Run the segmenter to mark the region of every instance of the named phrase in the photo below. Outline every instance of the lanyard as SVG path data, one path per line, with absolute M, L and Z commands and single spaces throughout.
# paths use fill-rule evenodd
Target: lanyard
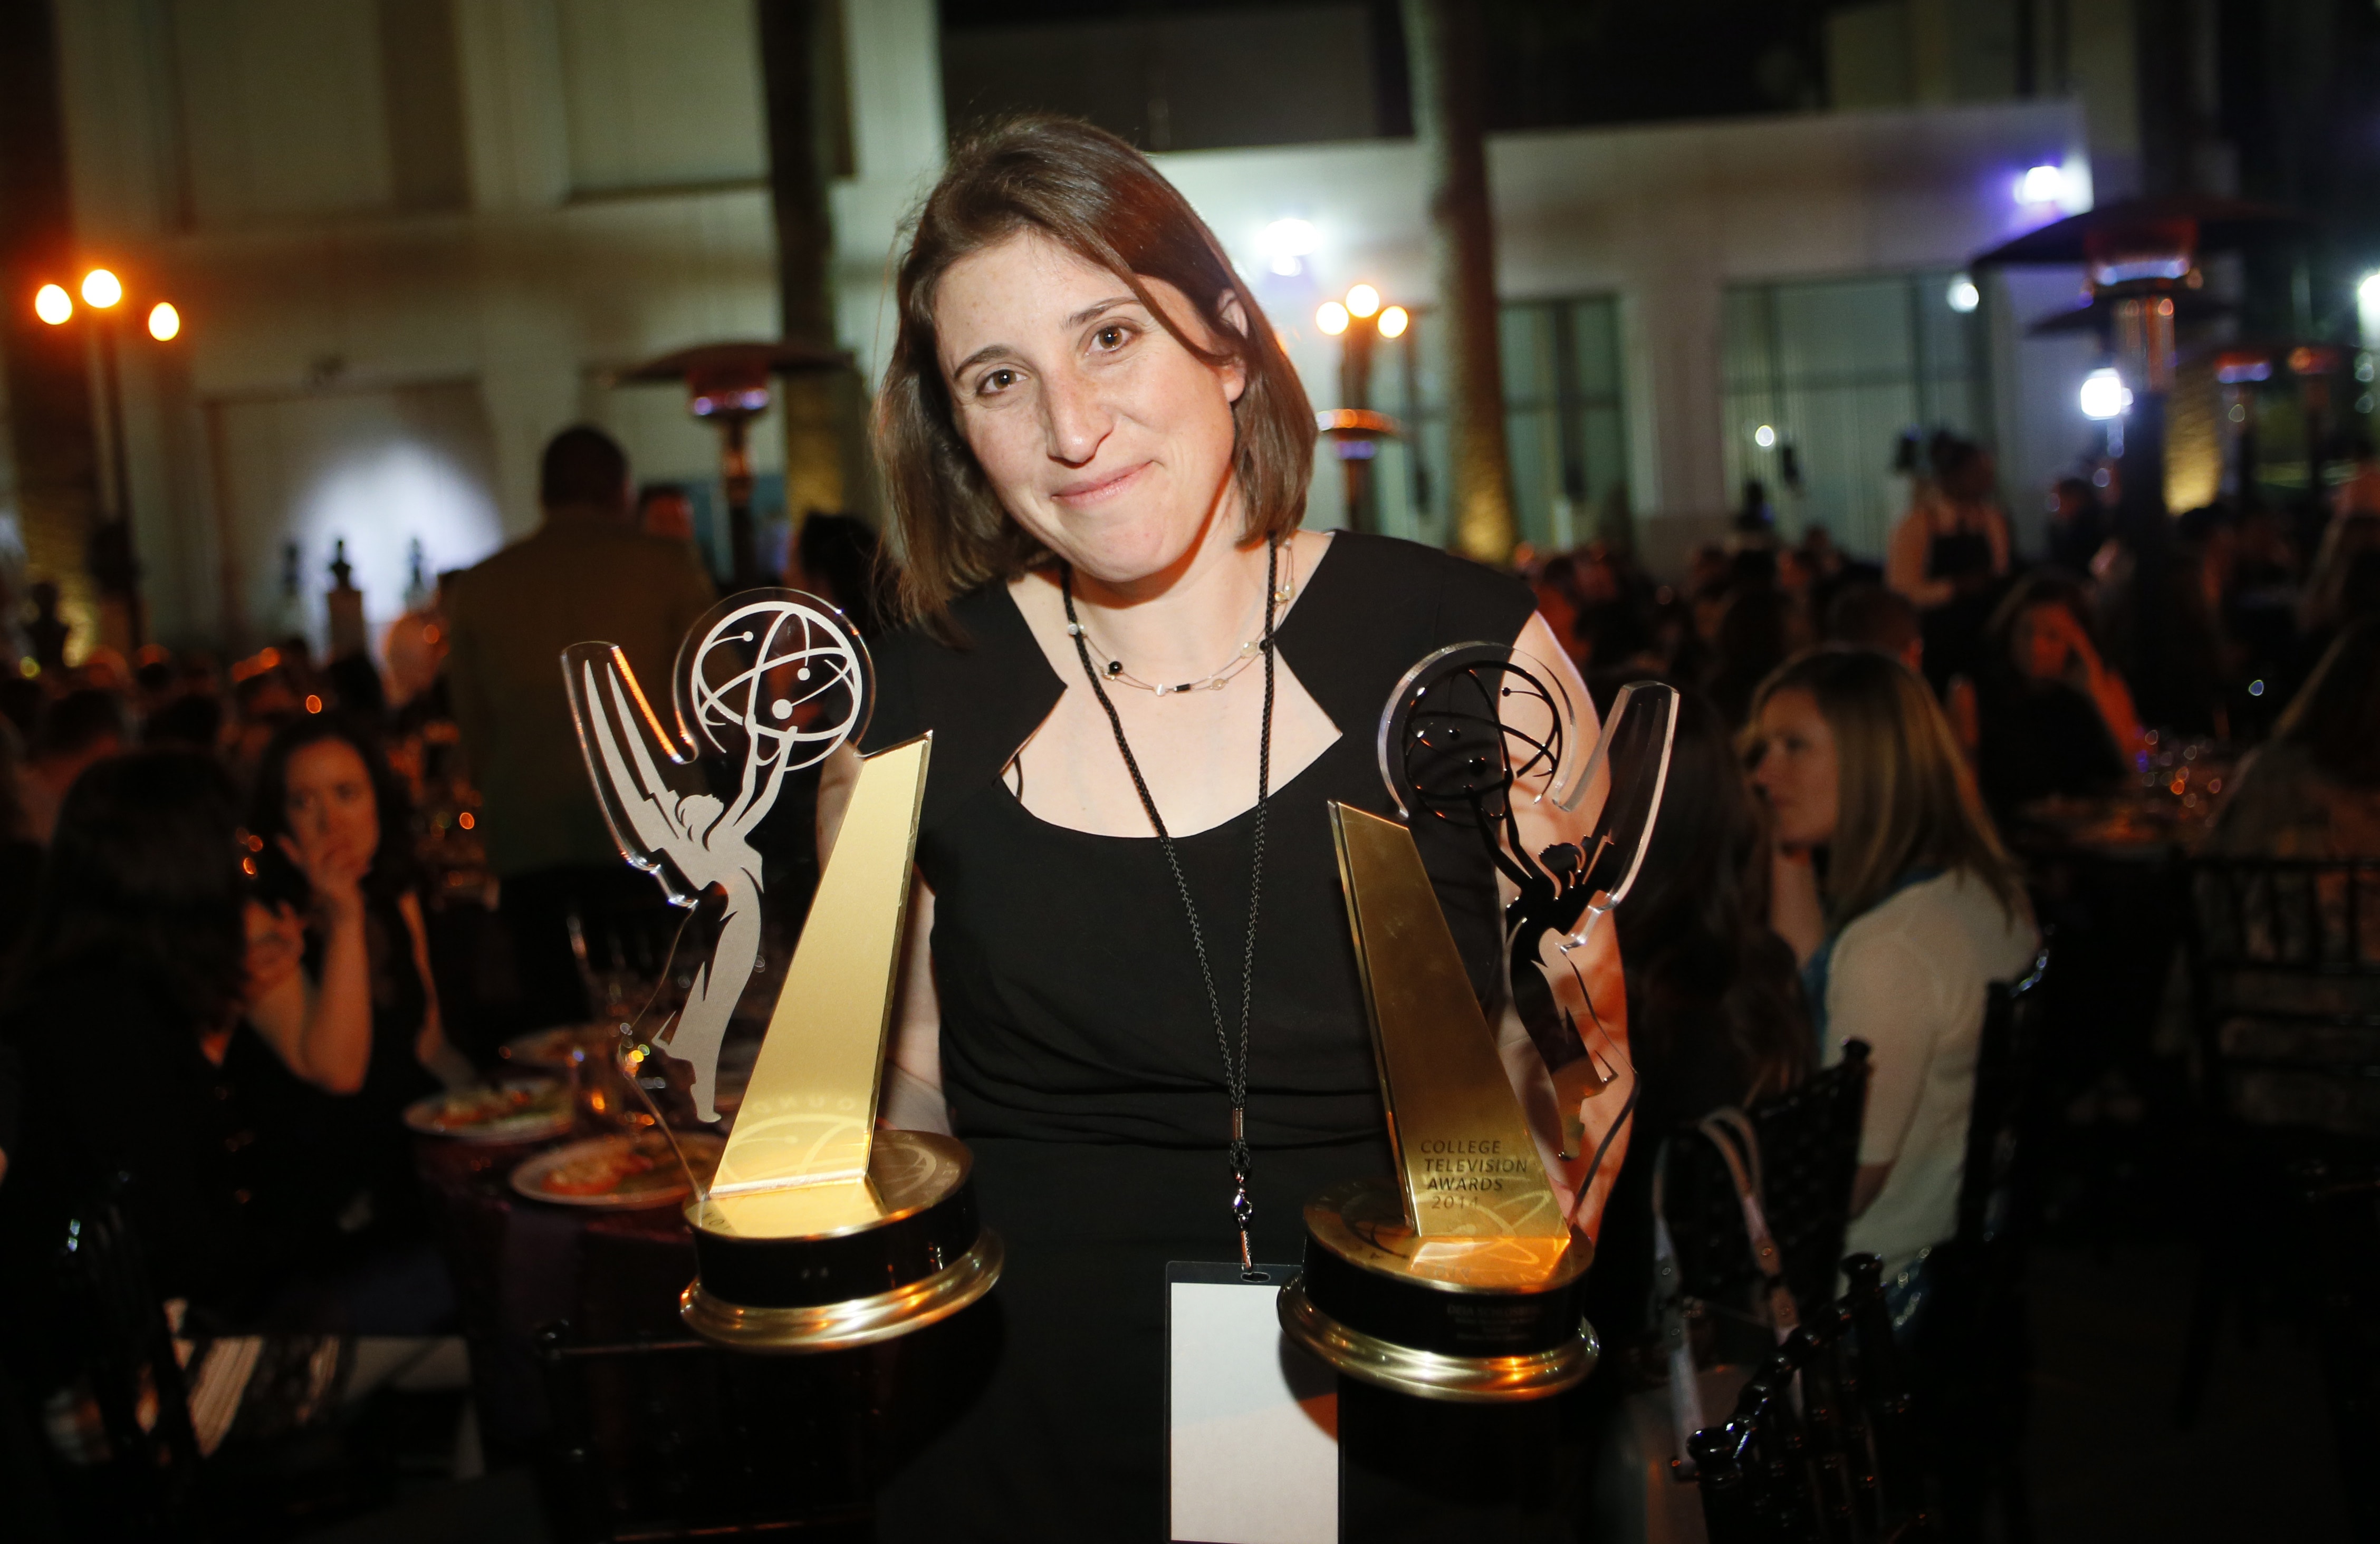
M 1224 1067 L 1232 1119 L 1229 1154 L 1235 1189 L 1230 1205 L 1239 1236 L 1242 1271 L 1255 1270 L 1249 1231 L 1254 1208 L 1247 1192 L 1252 1156 L 1245 1134 L 1254 963 L 1265 852 L 1269 776 L 1269 750 L 1275 693 L 1274 626 L 1280 544 L 1269 544 L 1263 640 L 1265 692 L 1258 761 L 1258 792 L 1256 805 L 1248 922 L 1243 967 L 1240 1025 L 1236 1055 L 1230 1039 L 1197 910 L 1172 841 L 1129 744 L 1121 719 L 1094 667 L 1083 630 L 1076 616 L 1070 567 L 1062 570 L 1061 584 L 1068 628 L 1094 694 L 1107 716 L 1119 749 L 1174 880 L 1186 916 Z

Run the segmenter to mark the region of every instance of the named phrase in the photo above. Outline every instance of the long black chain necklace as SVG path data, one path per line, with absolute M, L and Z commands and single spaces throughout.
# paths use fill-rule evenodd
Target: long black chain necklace
M 1061 567 L 1061 584 L 1067 626 L 1092 690 L 1110 722 L 1118 747 L 1174 881 L 1186 916 L 1224 1067 L 1232 1119 L 1228 1152 L 1235 1188 L 1230 1206 L 1239 1236 L 1243 1272 L 1254 1271 L 1249 1229 L 1254 1208 L 1247 1193 L 1252 1154 L 1245 1135 L 1254 963 L 1265 853 L 1269 780 L 1269 750 L 1275 693 L 1275 621 L 1280 543 L 1269 543 L 1262 646 L 1265 683 L 1258 760 L 1258 790 L 1255 812 L 1251 886 L 1242 980 L 1243 989 L 1237 1049 L 1231 1043 L 1197 909 L 1172 840 L 1130 746 L 1119 715 L 1102 684 L 1076 615 L 1070 567 Z

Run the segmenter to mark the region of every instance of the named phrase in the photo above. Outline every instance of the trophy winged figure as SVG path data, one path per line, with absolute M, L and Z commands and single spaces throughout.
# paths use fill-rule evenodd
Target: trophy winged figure
M 1515 893 L 1505 911 L 1504 928 L 1513 1006 L 1552 1082 L 1561 1116 L 1560 1152 L 1582 1200 L 1635 1101 L 1633 1080 L 1623 1108 L 1590 1152 L 1585 1104 L 1618 1077 L 1626 1059 L 1599 1016 L 1580 963 L 1596 929 L 1632 888 L 1660 808 L 1674 730 L 1675 689 L 1650 682 L 1623 688 L 1583 766 L 1576 754 L 1578 712 L 1552 672 L 1513 649 L 1485 643 L 1449 646 L 1417 664 L 1400 685 L 1381 727 L 1382 770 L 1402 808 L 1470 827 Z M 1597 812 L 1579 839 L 1529 851 L 1516 811 L 1526 800 L 1549 800 L 1563 812 L 1588 806 Z
M 720 916 L 710 956 L 698 966 L 688 995 L 660 1044 L 692 1069 L 692 1101 L 700 1119 L 715 1122 L 719 1053 L 738 1002 L 756 974 L 763 936 L 764 870 L 750 837 L 773 808 L 787 774 L 817 764 L 865 729 L 870 685 L 867 655 L 839 612 L 823 601 L 791 590 L 759 590 L 733 596 L 698 621 L 681 647 L 674 674 L 676 733 L 664 729 L 621 649 L 600 642 L 574 645 L 562 656 L 565 679 L 592 780 L 615 841 L 628 863 L 655 876 L 674 904 L 689 908 L 716 896 Z

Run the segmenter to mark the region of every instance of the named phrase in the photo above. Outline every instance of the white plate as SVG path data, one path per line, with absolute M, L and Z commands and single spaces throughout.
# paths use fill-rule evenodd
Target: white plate
M 636 1137 L 617 1135 L 573 1142 L 532 1156 L 515 1168 L 509 1179 L 514 1189 L 527 1198 L 555 1204 L 601 1209 L 625 1210 L 679 1204 L 692 1193 L 682 1171 L 661 1136 L 644 1132 Z M 672 1181 L 623 1193 L 558 1194 L 545 1188 L 547 1179 L 564 1166 L 619 1152 L 640 1143 L 654 1159 L 657 1172 L 668 1172 Z M 675 1135 L 688 1160 L 706 1178 L 715 1169 L 725 1141 L 717 1136 L 680 1132 Z
M 566 1133 L 575 1123 L 576 1112 L 565 1083 L 551 1078 L 507 1078 L 496 1086 L 508 1091 L 542 1093 L 549 1090 L 559 1091 L 558 1104 L 545 1108 L 533 1107 L 461 1126 L 443 1124 L 439 1118 L 448 1111 L 452 1095 L 443 1092 L 428 1096 L 407 1106 L 403 1116 L 406 1126 L 417 1133 L 477 1143 L 505 1143 L 538 1140 Z
M 505 1043 L 499 1053 L 509 1064 L 522 1068 L 565 1071 L 584 1055 L 599 1053 L 607 1043 L 619 1038 L 616 1030 L 607 1024 L 559 1026 L 528 1032 Z

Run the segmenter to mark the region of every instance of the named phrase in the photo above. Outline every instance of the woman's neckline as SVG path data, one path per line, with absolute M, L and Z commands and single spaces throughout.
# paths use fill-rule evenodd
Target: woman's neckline
M 1157 845 L 1156 833 L 1123 835 L 1089 831 L 1054 822 L 1037 814 L 1010 789 L 1004 777 L 993 778 L 995 796 L 1006 806 L 1039 830 L 1096 843 Z M 1342 750 L 1348 741 L 1344 730 L 1287 781 L 1270 788 L 1267 800 L 1278 802 Z M 1253 802 L 1221 822 L 1187 834 L 1174 833 L 1171 839 L 1178 846 L 1214 839 L 1252 820 L 1257 807 Z
M 999 798 L 1036 827 L 1099 842 L 1156 843 L 1155 832 L 1118 835 L 1090 831 L 1046 819 L 1030 809 L 1007 784 L 1006 766 L 1047 721 L 1047 714 L 1034 723 L 1025 741 L 1002 762 L 1001 774 L 992 778 Z M 1293 623 L 1326 574 L 1337 572 L 1330 560 L 1339 545 L 1337 531 L 1316 533 L 1326 538 L 1274 629 L 1275 645 L 1288 662 L 1287 640 Z M 997 586 L 1031 648 L 1062 694 L 1073 684 L 1051 665 L 1010 585 L 1003 584 Z M 1342 747 L 1348 736 L 1343 726 L 1335 726 L 1340 732 L 1296 774 L 1268 790 L 1268 799 L 1277 799 L 1303 780 Z M 1175 842 L 1195 842 L 1228 831 L 1253 817 L 1257 805 L 1252 802 L 1225 819 L 1194 832 L 1173 835 Z

